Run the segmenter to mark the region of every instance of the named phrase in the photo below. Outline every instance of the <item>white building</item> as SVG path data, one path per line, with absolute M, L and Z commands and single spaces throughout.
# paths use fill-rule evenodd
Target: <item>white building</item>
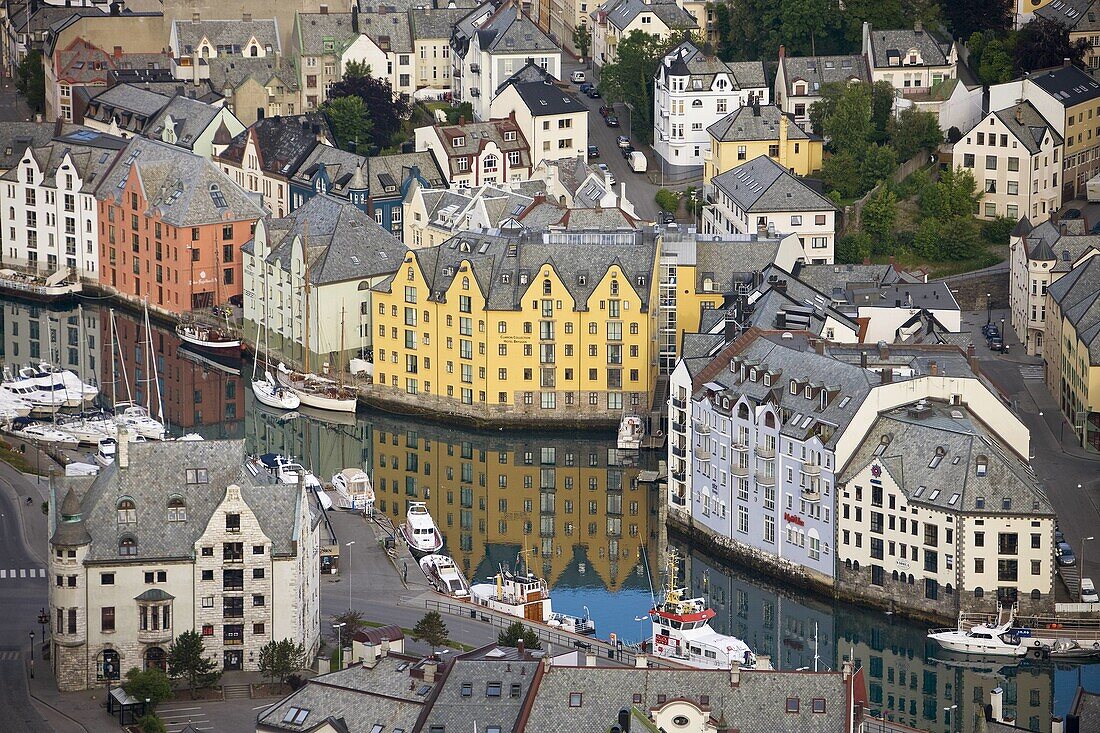
M 319 576 L 322 515 L 309 490 L 290 485 L 269 485 L 242 479 L 243 442 L 131 443 L 122 439 L 116 461 L 93 480 L 51 489 L 49 522 L 50 542 L 48 563 L 51 664 L 61 691 L 96 689 L 133 667 L 166 669 L 167 650 L 180 632 L 200 632 L 205 654 L 222 669 L 256 671 L 259 648 L 270 641 L 286 639 L 302 644 L 310 657 L 317 650 L 320 638 Z
M 2 260 L 5 265 L 25 268 L 49 276 L 62 269 L 91 280 L 99 280 L 101 254 L 98 237 L 98 206 L 93 190 L 126 143 L 119 138 L 88 130 L 75 130 L 40 146 L 26 146 L 18 164 L 0 177 L 0 206 L 6 214 L 6 223 L 2 232 Z
M 592 37 L 591 58 L 598 67 L 616 61 L 618 43 L 635 30 L 664 39 L 676 34 L 700 30 L 699 20 L 685 9 L 683 0 L 608 0 L 590 14 L 593 22 L 590 26 Z
M 573 159 L 552 161 L 542 161 L 536 165 L 531 175 L 531 180 L 544 183 L 547 198 L 565 207 L 610 209 L 619 208 L 631 216 L 636 216 L 635 208 L 626 195 L 626 182 L 619 182 L 617 187 L 609 184 L 606 175 L 593 165 L 588 164 L 585 155 Z
M 513 118 L 520 127 L 530 146 L 533 165 L 548 160 L 571 159 L 577 156 L 586 156 L 589 137 L 588 127 L 589 109 L 579 98 L 564 85 L 560 84 L 534 64 L 529 64 L 520 70 L 499 89 L 490 106 L 491 119 Z
M 468 102 L 472 105 L 476 120 L 490 119 L 490 105 L 503 84 L 528 63 L 533 63 L 554 78 L 561 78 L 561 49 L 520 10 L 518 4 L 507 2 L 495 7 L 490 1 L 470 11 L 458 24 L 451 40 L 453 99 L 455 103 Z
M 774 85 L 774 100 L 784 113 L 791 115 L 797 124 L 805 130 L 810 131 L 809 112 L 812 104 L 821 98 L 821 87 L 830 83 L 870 82 L 871 76 L 866 57 L 862 55 L 793 57 L 786 56 L 785 47 L 781 45 L 779 51 L 779 62 Z
M 467 122 L 461 119 L 458 125 L 441 125 L 421 127 L 415 130 L 416 151 L 431 151 L 441 167 L 448 187 L 475 187 L 485 184 L 511 183 L 529 180 L 532 168 L 532 151 L 516 119 L 508 118 L 483 122 Z
M 709 205 L 703 211 L 703 232 L 731 234 L 796 234 L 803 248 L 805 264 L 831 264 L 833 260 L 837 208 L 832 201 L 810 188 L 768 156 L 760 156 L 713 178 L 707 192 Z
M 711 146 L 711 140 L 706 128 L 742 106 L 769 104 L 769 92 L 763 62 L 723 62 L 714 57 L 707 57 L 691 41 L 684 41 L 665 57 L 654 78 L 654 152 L 670 165 L 693 168 L 702 166 Z
M 1049 124 L 1030 102 L 1025 101 L 987 114 L 954 145 L 952 152 L 952 166 L 971 170 L 982 194 L 979 218 L 991 219 L 999 216 L 1019 220 L 1022 216 L 1039 221 L 1047 218 L 1061 207 L 1062 136 Z
M 862 54 L 866 57 L 871 73 L 872 82 L 887 81 L 905 97 L 918 101 L 929 94 L 931 88 L 957 76 L 958 50 L 953 40 L 943 41 L 917 23 L 913 29 L 887 30 L 874 30 L 869 22 L 864 22 L 862 34 Z

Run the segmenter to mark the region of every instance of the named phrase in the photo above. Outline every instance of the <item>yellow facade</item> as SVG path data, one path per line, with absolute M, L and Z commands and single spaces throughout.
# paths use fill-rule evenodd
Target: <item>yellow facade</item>
M 720 142 L 711 136 L 711 151 L 704 164 L 704 183 L 708 185 L 713 177 L 762 155 L 767 155 L 797 176 L 808 176 L 821 170 L 823 154 L 823 141 L 819 139 L 786 139 L 784 146 L 778 137 L 767 140 Z
M 617 262 L 600 263 L 599 248 L 592 246 L 588 274 L 597 283 L 584 304 L 573 296 L 575 282 L 569 284 L 550 261 L 525 274 L 502 275 L 491 270 L 493 263 L 473 257 L 457 260 L 444 293 L 430 293 L 421 258 L 434 250 L 411 250 L 389 288 L 375 291 L 375 385 L 380 396 L 414 398 L 438 410 L 452 409 L 473 416 L 529 416 L 537 419 L 620 418 L 624 411 L 647 412 L 656 374 L 655 344 L 650 305 L 655 289 L 651 254 L 645 276 L 627 272 Z M 518 291 L 518 309 L 488 309 L 483 284 Z

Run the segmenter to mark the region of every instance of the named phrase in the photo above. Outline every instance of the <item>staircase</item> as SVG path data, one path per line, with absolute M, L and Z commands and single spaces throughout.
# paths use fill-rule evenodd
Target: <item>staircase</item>
M 238 685 L 223 685 L 223 700 L 238 699 L 248 699 L 252 697 L 251 690 L 251 686 L 247 684 L 242 684 Z

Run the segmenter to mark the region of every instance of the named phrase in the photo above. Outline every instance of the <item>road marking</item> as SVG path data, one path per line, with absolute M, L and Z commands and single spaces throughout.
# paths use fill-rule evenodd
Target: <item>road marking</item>
M 26 576 L 26 570 L 24 569 L 20 569 L 19 573 L 19 577 L 21 578 L 25 578 Z
M 40 579 L 41 578 L 45 578 L 47 577 L 45 569 L 41 568 L 38 571 Z
M 7 575 L 7 571 L 3 569 L 0 569 L 0 579 L 5 579 Z
M 22 569 L 0 569 L 0 580 L 11 579 L 11 580 L 20 579 L 44 579 L 48 577 L 45 569 L 41 568 L 26 568 Z

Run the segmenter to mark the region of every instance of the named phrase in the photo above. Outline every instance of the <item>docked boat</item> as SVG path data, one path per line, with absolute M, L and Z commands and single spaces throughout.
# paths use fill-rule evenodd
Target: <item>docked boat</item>
M 430 554 L 420 559 L 419 564 L 429 582 L 435 590 L 456 598 L 469 598 L 469 584 L 457 566 L 454 560 L 450 556 L 439 554 Z
M 265 372 L 261 378 L 253 378 L 250 385 L 256 398 L 261 404 L 281 410 L 296 410 L 301 404 L 301 399 L 294 391 L 277 383 L 272 377 L 270 372 Z
M 595 634 L 595 625 L 588 616 L 579 617 L 553 612 L 550 593 L 546 581 L 530 571 L 521 554 L 517 559 L 517 571 L 512 571 L 500 565 L 492 583 L 480 583 L 470 586 L 470 598 L 475 604 L 523 619 L 542 623 L 575 633 L 590 635 Z
M 690 667 L 715 669 L 754 668 L 757 662 L 756 656 L 744 641 L 736 637 L 718 633 L 708 623 L 716 615 L 703 598 L 687 598 L 685 588 L 677 588 L 678 554 L 669 549 L 666 586 L 663 600 L 650 611 L 652 655 Z
M 106 417 L 73 415 L 58 419 L 56 427 L 76 437 L 81 444 L 98 446 L 102 442 L 116 433 L 116 427 L 112 419 Z
M 35 421 L 26 417 L 13 420 L 4 431 L 14 436 L 37 443 L 43 444 L 58 448 L 67 448 L 76 449 L 79 441 L 72 435 L 56 428 L 49 424 Z
M 277 370 L 277 379 L 280 385 L 294 393 L 299 399 L 301 405 L 326 410 L 354 413 L 357 407 L 357 391 L 352 387 L 342 385 L 331 379 L 314 374 L 288 370 L 284 364 L 280 363 Z
M 16 394 L 0 388 L 0 421 L 9 421 L 19 417 L 25 417 L 30 415 L 33 408 L 33 404 Z
M 273 453 L 268 453 L 258 456 L 259 463 L 281 484 L 296 485 L 299 481 L 299 475 L 303 475 L 305 486 L 319 492 L 323 488 L 318 478 L 308 469 L 292 458 Z
M 362 470 L 354 468 L 348 468 L 332 476 L 332 485 L 346 507 L 370 515 L 373 511 L 375 496 L 370 476 Z
M 108 466 L 114 462 L 117 454 L 117 440 L 114 438 L 107 438 L 99 443 L 97 451 L 94 456 L 95 462 L 104 467 Z
M 77 374 L 70 370 L 58 367 L 46 362 L 40 362 L 36 371 L 40 378 L 46 379 L 55 390 L 58 385 L 69 393 L 79 394 L 83 403 L 88 403 L 92 401 L 98 396 L 100 391 L 97 386 L 83 381 Z
M 240 349 L 242 339 L 230 330 L 198 323 L 181 323 L 176 325 L 175 332 L 182 342 L 199 348 L 223 351 L 231 350 L 236 351 Z
M 412 551 L 419 553 L 436 553 L 443 547 L 444 541 L 442 536 L 435 524 L 424 502 L 410 502 L 406 515 L 406 522 L 400 526 L 400 534 Z
M 947 651 L 965 654 L 978 655 L 984 657 L 1015 657 L 1024 656 L 1027 651 L 1026 645 L 1022 644 L 1020 636 L 1010 619 L 1001 623 L 991 624 L 982 623 L 966 628 L 932 629 L 926 637 L 934 641 Z
M 148 440 L 163 440 L 165 435 L 165 427 L 161 422 L 150 416 L 147 410 L 139 405 L 124 401 L 115 404 L 115 421 L 117 425 L 128 429 Z
M 625 415 L 621 421 L 618 432 L 617 446 L 619 450 L 639 450 L 644 436 L 644 424 L 640 416 L 636 415 Z
M 58 389 L 45 389 L 42 378 L 35 376 L 33 370 L 27 373 L 25 369 L 14 375 L 5 368 L 3 379 L 0 383 L 0 389 L 5 393 L 26 403 L 31 406 L 30 415 L 51 415 L 64 407 L 70 406 L 74 407 L 79 406 L 82 400 L 76 396 L 68 396 L 63 386 Z

